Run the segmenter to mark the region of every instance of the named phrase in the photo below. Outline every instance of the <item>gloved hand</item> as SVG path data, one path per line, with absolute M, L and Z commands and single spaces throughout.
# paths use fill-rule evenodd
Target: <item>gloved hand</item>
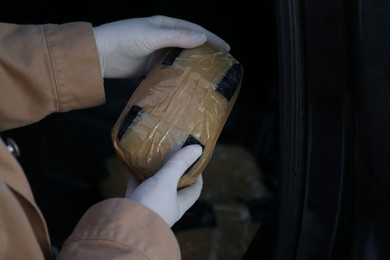
M 191 48 L 199 46 L 208 41 L 228 51 L 230 50 L 229 45 L 219 37 L 199 25 L 184 20 L 163 16 L 157 15 L 152 17 L 127 19 L 109 23 L 97 26 L 93 29 L 95 37 L 104 79 L 105 78 L 114 78 L 135 77 L 144 76 L 158 57 L 158 50 L 167 47 L 172 47 Z
M 171 227 L 180 219 L 183 215 L 195 202 L 199 197 L 202 189 L 203 183 L 202 175 L 200 175 L 195 183 L 190 186 L 177 190 L 178 181 L 182 175 L 196 160 L 202 154 L 202 146 L 195 144 L 184 147 L 173 155 L 157 173 L 137 186 L 133 181 L 129 181 L 126 192 L 125 197 L 136 201 L 142 204 L 161 216 L 164 221 Z

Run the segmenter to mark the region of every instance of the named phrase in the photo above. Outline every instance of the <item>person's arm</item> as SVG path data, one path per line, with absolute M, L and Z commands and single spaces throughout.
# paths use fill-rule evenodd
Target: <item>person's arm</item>
M 129 199 L 119 198 L 111 198 L 96 204 L 89 209 L 84 215 L 70 236 L 65 242 L 56 259 L 59 260 L 81 260 L 92 259 L 96 260 L 135 259 L 166 259 L 175 260 L 180 259 L 180 250 L 176 239 L 172 231 L 162 218 L 154 212 L 141 204 Z
M 84 215 L 71 235 L 67 240 L 58 255 L 57 260 L 65 260 L 69 259 L 76 260 L 92 259 L 97 260 L 104 259 L 167 259 L 172 260 L 181 259 L 179 246 L 174 234 L 170 229 L 195 202 L 199 198 L 203 184 L 202 176 L 200 175 L 194 184 L 177 191 L 178 181 L 182 175 L 196 160 L 201 154 L 203 148 L 199 145 L 190 145 L 183 148 L 173 155 L 161 169 L 154 175 L 138 185 L 130 181 L 124 198 L 111 198 L 92 206 Z
M 150 68 L 162 48 L 171 47 L 192 48 L 209 41 L 224 49 L 229 50 L 229 45 L 216 35 L 196 24 L 180 19 L 157 15 L 149 17 L 128 19 L 104 24 L 93 28 L 89 23 L 78 22 L 59 25 L 52 24 L 40 25 L 21 25 L 0 23 L 0 131 L 22 126 L 36 122 L 53 112 L 61 112 L 94 106 L 104 102 L 104 89 L 103 78 L 127 78 L 144 76 Z
M 4 23 L 0 23 L 0 131 L 22 126 L 36 122 L 53 112 L 61 112 L 94 106 L 104 102 L 104 90 L 102 74 L 94 36 L 91 24 L 80 22 L 57 25 L 53 24 L 39 25 L 20 25 Z
M 220 38 L 202 27 L 187 21 L 163 16 L 130 19 L 106 24 L 92 28 L 88 23 L 72 23 L 61 25 L 22 25 L 0 24 L 0 31 L 0 127 L 0 131 L 28 124 L 39 120 L 50 113 L 66 111 L 95 105 L 104 101 L 103 78 L 139 77 L 145 75 L 162 48 L 170 47 L 193 48 L 209 41 L 228 51 L 230 47 Z M 116 198 L 103 201 L 91 207 L 85 214 L 60 252 L 59 259 L 128 259 L 127 256 L 151 259 L 180 259 L 180 249 L 170 228 L 199 197 L 202 186 L 201 175 L 196 183 L 179 191 L 176 190 L 179 178 L 184 172 L 200 155 L 201 147 L 196 145 L 184 148 L 175 156 L 154 176 L 136 187 L 129 185 L 126 198 Z M 155 184 L 159 191 L 151 189 Z M 165 204 L 160 204 L 162 197 Z

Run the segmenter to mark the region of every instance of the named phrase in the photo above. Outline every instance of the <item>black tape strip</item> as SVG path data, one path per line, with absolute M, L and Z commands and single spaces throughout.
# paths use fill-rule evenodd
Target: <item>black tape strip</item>
M 204 145 L 199 142 L 201 141 L 198 141 L 195 137 L 194 138 L 191 134 L 186 140 L 183 145 L 182 147 L 184 147 L 188 145 L 194 144 L 198 144 L 202 146 L 203 150 L 204 149 Z
M 179 56 L 181 52 L 183 49 L 178 47 L 174 47 L 176 48 L 173 48 L 167 56 L 162 62 L 162 64 L 166 65 L 170 65 L 169 66 L 173 64 L 177 56 Z
M 230 101 L 235 92 L 239 85 L 243 73 L 242 68 L 239 63 L 235 63 L 229 70 L 221 81 L 216 88 L 216 91 L 220 93 L 222 95 L 229 101 Z
M 137 115 L 138 113 L 142 108 L 138 106 L 134 105 L 130 108 L 130 109 L 121 123 L 119 130 L 117 134 L 117 140 L 120 141 L 128 128 L 131 124 Z
M 199 144 L 202 148 L 203 151 L 205 146 L 199 141 L 194 137 L 191 134 L 186 140 L 183 145 L 182 147 L 183 147 L 193 144 Z M 183 173 L 183 176 L 187 174 L 199 159 L 200 157 Z

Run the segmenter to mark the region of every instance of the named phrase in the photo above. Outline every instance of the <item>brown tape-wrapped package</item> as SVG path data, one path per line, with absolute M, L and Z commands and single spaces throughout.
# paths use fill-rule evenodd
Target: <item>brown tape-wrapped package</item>
M 219 136 L 237 98 L 241 87 L 243 71 L 242 65 L 230 54 L 207 43 L 201 46 L 191 49 L 169 48 L 151 70 L 145 79 L 143 79 L 130 98 L 127 104 L 112 129 L 112 139 L 116 153 L 123 163 L 138 180 L 142 181 L 156 173 L 173 153 L 186 145 L 197 143 L 203 147 L 203 152 L 200 158 L 184 173 L 178 184 L 178 189 L 191 185 L 208 164 Z

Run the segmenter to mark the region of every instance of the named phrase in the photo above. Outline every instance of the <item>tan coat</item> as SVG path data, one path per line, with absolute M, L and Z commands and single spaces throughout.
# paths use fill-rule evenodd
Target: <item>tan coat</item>
M 36 122 L 48 115 L 53 113 L 85 108 L 101 104 L 105 101 L 104 87 L 91 24 L 78 22 L 59 25 L 17 25 L 0 23 L 0 132 Z M 180 259 L 180 250 L 174 234 L 166 223 L 156 214 L 142 205 L 124 198 L 115 198 L 102 201 L 88 209 L 59 253 L 57 259 L 95 259 L 167 259 L 171 260 Z M 36 204 L 30 187 L 21 167 L 16 159 L 8 150 L 3 141 L 0 141 L 0 259 L 11 260 L 19 260 L 52 259 L 50 241 L 44 218 Z

